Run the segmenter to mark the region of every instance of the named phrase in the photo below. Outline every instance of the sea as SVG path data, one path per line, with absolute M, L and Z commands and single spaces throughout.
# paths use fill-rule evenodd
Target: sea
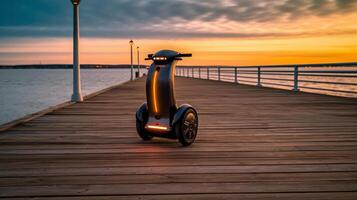
M 70 101 L 73 89 L 72 82 L 73 77 L 71 69 L 0 69 L 0 125 L 42 110 L 65 102 Z M 111 86 L 123 83 L 130 79 L 130 69 L 81 69 L 81 75 L 82 91 L 83 95 L 88 95 Z M 140 71 L 144 72 L 144 68 Z

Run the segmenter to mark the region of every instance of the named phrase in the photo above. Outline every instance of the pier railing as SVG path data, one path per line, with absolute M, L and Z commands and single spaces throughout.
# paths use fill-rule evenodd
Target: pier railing
M 176 76 L 187 77 L 236 83 L 239 84 L 247 84 L 259 86 L 287 89 L 297 91 L 301 90 L 311 92 L 342 96 L 357 97 L 357 62 L 352 62 L 348 63 L 336 63 L 314 64 L 286 65 L 251 66 L 178 66 L 176 69 Z

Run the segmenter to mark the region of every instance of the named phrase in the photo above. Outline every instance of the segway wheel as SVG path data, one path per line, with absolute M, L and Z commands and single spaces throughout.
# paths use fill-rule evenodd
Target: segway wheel
M 198 125 L 198 117 L 196 112 L 192 109 L 188 109 L 180 120 L 176 125 L 175 127 L 175 131 L 180 143 L 184 146 L 188 146 L 192 144 L 195 140 L 197 135 Z
M 154 136 L 150 135 L 150 133 L 145 130 L 144 125 L 143 123 L 138 120 L 136 120 L 136 129 L 139 136 L 145 141 L 151 140 L 153 137 Z

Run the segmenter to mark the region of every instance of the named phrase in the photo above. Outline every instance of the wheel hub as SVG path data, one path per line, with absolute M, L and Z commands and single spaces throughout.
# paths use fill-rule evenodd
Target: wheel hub
M 195 115 L 191 113 L 189 113 L 186 117 L 183 124 L 183 129 L 184 135 L 188 140 L 192 140 L 196 137 L 197 127 L 197 121 Z

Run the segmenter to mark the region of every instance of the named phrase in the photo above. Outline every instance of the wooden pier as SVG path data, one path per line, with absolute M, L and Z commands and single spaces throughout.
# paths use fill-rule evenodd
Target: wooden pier
M 357 99 L 352 99 L 226 83 L 213 81 L 184 78 L 176 78 L 178 103 L 190 103 L 198 109 L 200 123 L 197 141 L 194 145 L 186 148 L 181 147 L 178 142 L 162 139 L 144 142 L 136 136 L 134 114 L 139 105 L 145 100 L 144 79 L 126 83 L 85 101 L 65 107 L 0 133 L 0 198 L 23 199 L 86 199 L 98 200 L 125 199 L 129 200 L 144 199 L 180 200 L 185 199 L 318 199 L 357 199 Z

